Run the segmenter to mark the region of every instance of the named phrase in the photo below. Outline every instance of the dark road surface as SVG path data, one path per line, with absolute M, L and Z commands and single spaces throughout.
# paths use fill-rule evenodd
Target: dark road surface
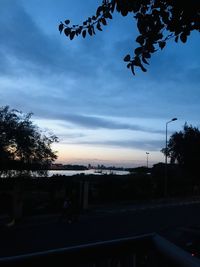
M 1 225 L 0 232 L 0 257 L 11 256 L 52 249 L 89 243 L 92 242 L 114 239 L 152 232 L 164 233 L 165 230 L 173 229 L 180 226 L 200 226 L 200 204 L 185 204 L 183 205 L 177 205 L 142 209 L 134 211 L 130 211 L 107 213 L 90 213 L 81 215 L 79 221 L 72 224 L 68 224 L 63 222 L 59 222 L 55 216 L 45 220 L 35 219 L 35 223 L 23 223 L 9 228 Z

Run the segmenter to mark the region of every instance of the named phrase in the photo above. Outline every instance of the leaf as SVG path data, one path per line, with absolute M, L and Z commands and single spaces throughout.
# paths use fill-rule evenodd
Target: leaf
M 104 18 L 102 18 L 101 21 L 103 25 L 107 25 L 106 19 Z
M 140 66 L 141 65 L 141 61 L 139 57 L 140 56 L 135 56 L 134 61 L 134 65 L 136 66 Z
M 178 34 L 175 38 L 175 41 L 177 44 L 179 36 Z
M 70 36 L 70 40 L 73 40 L 74 37 L 76 32 L 75 31 L 71 31 Z
M 77 28 L 75 32 L 76 34 L 77 37 L 80 33 L 81 35 L 81 29 L 79 27 L 78 30 Z
M 140 67 L 143 72 L 146 72 L 148 70 L 145 68 L 144 67 L 141 63 Z
M 134 66 L 135 65 L 131 64 L 131 70 L 133 75 L 135 75 Z
M 88 31 L 89 35 L 92 36 L 93 34 L 92 28 L 90 27 L 89 26 Z
M 145 52 L 144 55 L 145 58 L 151 58 L 151 54 L 149 52 Z
M 65 24 L 68 25 L 70 22 L 70 20 L 65 20 Z
M 186 43 L 187 39 L 187 35 L 184 33 L 183 32 L 180 36 L 181 41 L 184 43 Z
M 136 42 L 137 42 L 141 45 L 145 44 L 144 43 L 144 37 L 141 35 L 140 35 L 136 38 Z
M 111 12 L 113 13 L 116 5 L 116 1 L 114 0 L 112 0 L 111 5 Z
M 149 65 L 148 61 L 144 58 L 146 57 L 142 57 L 142 60 L 144 63 Z
M 60 23 L 59 28 L 60 35 L 62 33 L 64 26 L 64 24 L 62 23 Z
M 100 23 L 98 21 L 97 25 L 97 29 L 100 31 L 102 31 Z
M 131 59 L 130 55 L 129 54 L 125 56 L 124 59 L 125 62 L 129 62 Z
M 83 38 L 87 37 L 86 36 L 86 30 L 83 30 L 82 35 Z
M 143 47 L 139 47 L 137 48 L 136 48 L 134 52 L 135 52 L 136 55 L 138 55 L 142 53 L 143 49 Z
M 143 34 L 145 32 L 146 28 L 146 26 L 143 20 L 138 20 L 137 25 L 137 27 L 140 33 Z
M 166 43 L 167 42 L 161 41 L 159 43 L 159 48 L 160 46 L 161 50 L 165 47 Z
M 103 10 L 103 8 L 104 7 L 100 6 L 97 8 L 96 14 L 97 18 Z
M 104 16 L 106 18 L 112 19 L 112 15 L 108 12 L 106 12 Z
M 69 36 L 71 32 L 71 29 L 69 28 L 65 28 L 64 32 L 66 36 Z
M 153 44 L 151 43 L 149 43 L 146 47 L 150 53 L 154 53 L 156 50 Z
M 121 7 L 121 13 L 123 16 L 127 16 L 128 12 L 129 12 L 125 5 Z
M 91 27 L 92 27 L 92 31 L 94 35 L 96 34 L 95 31 L 93 24 Z
M 127 68 L 130 68 L 132 64 L 133 63 L 128 63 L 127 66 Z
M 76 31 L 76 35 L 77 35 L 81 34 L 82 30 L 83 29 L 79 27 Z

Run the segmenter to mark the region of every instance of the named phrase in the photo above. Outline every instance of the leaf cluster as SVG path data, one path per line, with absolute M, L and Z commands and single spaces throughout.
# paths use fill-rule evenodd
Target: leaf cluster
M 84 21 L 82 25 L 74 25 L 70 26 L 70 19 L 60 23 L 59 28 L 61 34 L 64 30 L 65 35 L 72 40 L 75 36 L 82 35 L 84 39 L 87 33 L 91 36 L 95 35 L 95 30 L 102 31 L 102 26 L 108 25 L 108 20 L 112 19 L 112 15 L 115 11 L 120 12 L 122 16 L 126 16 L 130 13 L 134 14 L 132 19 L 136 19 L 137 27 L 139 33 L 135 41 L 139 46 L 134 49 L 134 55 L 125 55 L 124 60 L 127 64 L 127 66 L 135 75 L 135 67 L 139 67 L 142 71 L 146 72 L 146 68 L 144 66 L 149 64 L 148 61 L 156 51 L 164 48 L 169 40 L 171 39 L 177 42 L 181 41 L 183 43 L 187 42 L 187 40 L 191 32 L 195 30 L 200 31 L 200 1 L 194 0 L 187 1 L 175 0 L 104 0 L 101 5 L 97 8 L 95 15 Z
M 113 3 L 111 3 L 115 1 L 103 1 L 102 5 L 97 8 L 96 13 L 96 14 L 91 17 L 89 17 L 81 24 L 83 25 L 75 25 L 69 26 L 70 24 L 70 20 L 68 19 L 63 22 L 60 22 L 59 26 L 59 30 L 61 34 L 63 31 L 65 35 L 71 39 L 69 40 L 73 40 L 75 36 L 82 35 L 83 38 L 85 38 L 87 34 L 91 36 L 96 35 L 95 31 L 97 30 L 102 31 L 102 25 L 107 25 L 107 19 L 112 19 L 112 15 L 110 14 L 114 11 L 113 8 Z

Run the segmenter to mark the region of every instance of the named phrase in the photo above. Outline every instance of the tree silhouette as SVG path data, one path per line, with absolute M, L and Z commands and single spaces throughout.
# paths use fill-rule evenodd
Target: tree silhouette
M 184 44 L 192 31 L 200 31 L 200 1 L 196 0 L 185 1 L 179 0 L 103 0 L 101 5 L 97 9 L 95 15 L 91 16 L 80 25 L 74 25 L 70 26 L 70 20 L 68 19 L 60 23 L 59 28 L 60 33 L 64 32 L 64 34 L 72 40 L 76 36 L 82 35 L 84 39 L 88 33 L 91 36 L 95 35 L 95 30 L 102 31 L 102 27 L 108 24 L 109 19 L 113 19 L 112 15 L 115 11 L 119 12 L 123 16 L 127 16 L 130 12 L 137 23 L 137 27 L 139 34 L 135 40 L 139 45 L 134 51 L 134 55 L 132 56 L 128 54 L 124 57 L 124 61 L 127 62 L 127 66 L 135 75 L 135 67 L 139 67 L 142 71 L 146 72 L 145 64 L 149 64 L 148 60 L 154 52 L 165 47 L 170 38 L 176 42 L 182 41 Z
M 183 128 L 183 131 L 177 132 L 176 132 L 171 136 L 169 141 L 168 144 L 167 154 L 170 158 L 171 159 L 171 163 L 177 163 L 188 173 L 193 174 L 197 174 L 199 170 L 200 158 L 200 131 L 197 127 L 188 126 L 186 122 Z M 166 151 L 164 147 L 161 151 L 166 155 Z
M 52 143 L 57 141 L 57 137 L 51 134 L 45 135 L 36 125 L 35 126 L 31 120 L 32 113 L 24 114 L 14 109 L 10 110 L 8 106 L 0 107 L 0 174 L 5 174 L 9 175 L 10 171 L 15 169 L 14 173 L 17 174 L 25 172 L 36 171 L 45 174 L 45 170 L 47 170 L 52 162 L 57 158 L 56 154 L 52 151 L 51 146 Z

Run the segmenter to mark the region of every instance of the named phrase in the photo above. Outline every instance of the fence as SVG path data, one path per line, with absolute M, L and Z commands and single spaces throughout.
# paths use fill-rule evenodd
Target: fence
M 35 253 L 11 257 L 0 258 L 0 266 L 21 266 L 19 267 L 27 266 L 31 267 L 40 266 L 51 266 L 56 265 L 60 267 L 64 266 L 83 267 L 158 267 L 173 267 L 177 266 L 186 267 L 200 267 L 200 259 L 193 257 L 187 252 L 178 247 L 157 234 L 150 234 L 139 236 L 94 243 L 77 246 L 58 249 Z

